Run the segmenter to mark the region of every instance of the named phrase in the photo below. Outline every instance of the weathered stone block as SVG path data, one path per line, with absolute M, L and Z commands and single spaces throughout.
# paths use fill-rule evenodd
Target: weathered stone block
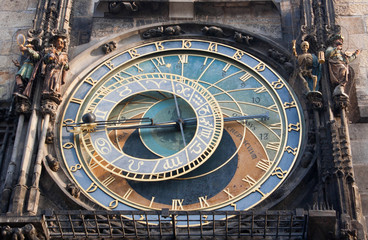
M 20 28 L 18 27 L 26 28 L 30 28 L 32 25 L 32 21 L 34 17 L 35 13 L 32 11 L 26 11 L 22 12 L 1 12 L 0 17 L 0 27 L 4 29 L 10 26 L 14 28 Z
M 367 176 L 368 168 L 368 164 L 354 164 L 354 169 L 356 182 L 359 188 L 363 190 L 368 188 L 368 178 L 365 176 Z M 366 154 L 365 156 L 359 156 L 361 157 L 366 158 Z M 354 156 L 354 160 L 358 158 Z
M 349 34 L 350 35 L 346 37 L 349 37 L 350 39 L 354 37 L 350 34 L 364 34 L 365 32 L 365 20 L 363 16 L 353 16 L 355 17 L 347 16 L 341 16 L 343 17 L 338 17 L 337 22 L 340 25 L 346 29 L 348 29 Z
M 2 1 L 0 5 L 0 11 L 18 11 L 27 10 L 28 8 L 28 1 L 20 0 L 2 0 Z
M 368 14 L 368 4 L 365 2 L 360 2 L 358 3 L 354 3 L 340 4 L 336 4 L 335 7 L 335 12 L 337 15 L 344 16 L 351 16 L 356 15 L 354 16 L 364 15 Z

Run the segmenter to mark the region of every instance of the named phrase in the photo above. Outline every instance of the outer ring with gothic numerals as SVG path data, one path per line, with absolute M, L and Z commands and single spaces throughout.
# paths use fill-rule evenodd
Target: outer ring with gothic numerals
M 269 113 L 269 119 L 254 119 L 224 123 L 222 127 L 213 129 L 223 130 L 221 140 L 215 147 L 211 156 L 197 168 L 163 181 L 153 178 L 148 181 L 139 181 L 121 173 L 121 169 L 117 170 L 91 160 L 92 156 L 81 148 L 89 144 L 87 140 L 67 131 L 60 124 L 60 137 L 61 153 L 70 176 L 91 199 L 105 208 L 117 210 L 148 209 L 196 210 L 200 209 L 213 210 L 245 210 L 253 207 L 265 199 L 283 183 L 292 170 L 300 154 L 304 137 L 304 118 L 297 98 L 285 80 L 268 65 L 247 52 L 222 43 L 193 39 L 175 39 L 143 44 L 119 53 L 95 67 L 80 81 L 64 104 L 61 122 L 79 122 L 83 114 L 90 108 L 109 112 L 110 116 L 145 117 L 154 107 L 153 95 L 143 96 L 144 90 L 136 90 L 136 94 L 141 94 L 140 98 L 133 100 L 126 98 L 128 108 L 117 107 L 116 101 L 109 107 L 104 108 L 101 102 L 109 102 L 123 87 L 113 88 L 114 84 L 122 79 L 139 79 L 133 82 L 144 81 L 147 75 L 152 80 L 156 76 L 167 74 L 182 79 L 188 79 L 187 87 L 192 84 L 199 85 L 212 97 L 203 99 L 213 109 L 220 108 L 211 120 L 215 124 L 216 118 Z M 119 147 L 124 146 L 127 142 L 132 141 L 132 152 L 145 156 L 143 149 L 151 151 L 144 143 L 136 144 L 139 138 L 139 131 L 132 132 L 116 131 L 112 133 L 104 131 L 104 137 Z M 154 90 L 176 94 L 179 98 L 184 97 L 172 90 L 164 87 Z M 210 221 L 213 216 L 209 216 L 205 221 Z M 101 100 L 96 100 L 101 92 Z M 157 81 L 168 78 L 159 77 Z M 199 95 L 204 96 L 199 89 Z M 212 104 L 213 99 L 217 104 Z

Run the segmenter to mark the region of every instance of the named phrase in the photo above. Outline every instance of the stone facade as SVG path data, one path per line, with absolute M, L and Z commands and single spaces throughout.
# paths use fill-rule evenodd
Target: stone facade
M 291 56 L 291 40 L 300 35 L 297 28 L 300 24 L 299 8 L 303 8 L 294 1 L 283 0 L 279 1 L 196 1 L 195 8 L 192 1 L 175 1 L 169 5 L 160 0 L 149 9 L 142 7 L 141 11 L 129 10 L 125 9 L 112 11 L 107 8 L 107 1 L 74 0 L 72 9 L 70 25 L 69 54 L 71 63 L 74 67 L 69 72 L 69 82 L 64 87 L 64 91 L 81 72 L 85 71 L 84 67 L 97 59 L 106 57 L 99 48 L 103 43 L 116 37 L 118 41 L 118 48 L 125 44 L 129 45 L 137 39 L 128 35 L 123 39 L 119 39 L 119 35 L 126 33 L 138 36 L 144 30 L 167 24 L 186 23 L 204 25 L 230 26 L 232 30 L 237 29 L 268 39 L 276 43 Z M 346 50 L 352 52 L 358 49 L 362 50 L 357 60 L 351 64 L 355 72 L 355 84 L 349 93 L 351 97 L 349 109 L 350 125 L 350 139 L 356 182 L 358 186 L 362 201 L 363 214 L 368 218 L 368 181 L 366 175 L 368 168 L 368 151 L 366 145 L 368 133 L 368 2 L 361 0 L 339 0 L 334 2 L 336 18 L 336 23 L 342 27 L 342 33 Z M 16 36 L 21 33 L 27 36 L 27 31 L 33 27 L 33 21 L 37 8 L 38 0 L 4 0 L 0 7 L 0 105 L 10 108 L 14 86 L 14 77 L 17 69 L 12 62 L 13 59 L 21 61 L 21 56 L 16 40 Z M 73 198 L 64 200 L 63 196 L 71 189 L 63 185 L 63 190 L 57 191 L 53 190 L 62 187 L 55 183 L 41 185 L 42 191 L 39 202 L 45 208 L 60 209 L 65 203 L 71 210 L 75 208 L 77 200 Z M 297 199 L 302 203 L 301 196 L 311 202 L 319 194 L 308 192 L 296 197 L 296 193 L 275 208 L 285 209 Z M 5 179 L 6 167 L 2 171 L 1 182 Z M 52 172 L 45 172 L 46 179 L 51 179 Z M 81 63 L 84 57 L 88 57 L 90 62 L 86 63 Z M 330 219 L 335 220 L 334 212 L 330 212 Z M 52 194 L 57 196 L 50 200 L 47 196 Z M 143 7 L 148 1 L 140 1 Z M 273 50 L 275 55 L 280 56 L 279 52 Z M 185 11 L 181 12 L 182 6 L 186 7 Z M 313 183 L 317 180 L 306 179 Z M 301 182 L 306 186 L 310 182 Z
M 17 1 L 6 0 L 1 3 L 0 10 L 0 101 L 7 101 L 11 98 L 14 87 L 14 76 L 17 70 L 11 60 L 20 60 L 20 52 L 16 40 L 16 36 L 21 33 L 26 35 L 27 31 L 32 27 L 38 1 L 37 0 Z
M 366 218 L 368 217 L 368 184 L 367 180 L 368 162 L 367 139 L 368 131 L 367 123 L 368 121 L 368 50 L 368 2 L 356 0 L 357 1 L 349 1 L 341 0 L 335 2 L 337 18 L 337 23 L 342 26 L 342 31 L 347 50 L 352 52 L 360 48 L 362 51 L 357 61 L 353 61 L 352 65 L 356 73 L 355 88 L 356 100 L 351 103 L 350 110 L 352 123 L 350 125 L 350 132 L 353 160 L 355 172 L 362 200 L 363 212 Z

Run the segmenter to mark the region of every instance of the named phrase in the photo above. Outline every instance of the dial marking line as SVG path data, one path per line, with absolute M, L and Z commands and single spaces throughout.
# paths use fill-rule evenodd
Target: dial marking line
M 196 81 L 198 82 L 202 77 L 205 73 L 215 60 L 214 58 L 202 72 L 199 77 L 198 77 Z M 207 59 L 206 60 L 207 62 Z

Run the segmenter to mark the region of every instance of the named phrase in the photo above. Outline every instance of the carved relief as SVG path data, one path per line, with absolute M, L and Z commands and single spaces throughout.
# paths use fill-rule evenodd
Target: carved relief
M 20 228 L 13 228 L 9 226 L 8 225 L 1 228 L 1 239 L 8 240 L 18 239 L 22 240 L 24 239 L 35 240 L 39 240 L 40 238 L 38 237 L 36 228 L 31 224 L 26 224 L 26 225 Z
M 340 95 L 348 96 L 345 92 L 344 87 L 345 89 L 346 84 L 354 79 L 354 72 L 349 64 L 356 59 L 360 52 L 360 50 L 356 50 L 353 54 L 348 54 L 342 50 L 344 40 L 341 35 L 334 35 L 330 40 L 330 46 L 326 50 L 326 56 L 328 61 L 330 77 L 330 81 L 333 87 L 335 88 L 333 94 L 335 96 Z
M 118 44 L 114 41 L 109 41 L 111 42 L 105 43 L 105 44 L 101 46 L 102 51 L 106 54 L 107 54 L 115 50 L 117 45 Z

